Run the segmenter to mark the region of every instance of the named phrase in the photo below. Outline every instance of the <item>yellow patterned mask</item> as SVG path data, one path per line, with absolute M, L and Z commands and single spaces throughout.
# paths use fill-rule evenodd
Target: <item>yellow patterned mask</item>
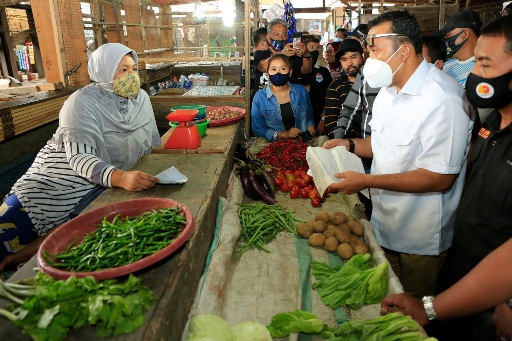
M 118 78 L 113 81 L 112 85 L 114 93 L 119 96 L 132 99 L 137 98 L 140 87 L 140 79 L 137 73 L 133 73 Z

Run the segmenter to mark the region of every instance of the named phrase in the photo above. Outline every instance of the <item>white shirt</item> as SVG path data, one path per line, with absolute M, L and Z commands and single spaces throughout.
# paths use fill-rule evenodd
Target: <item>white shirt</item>
M 455 80 L 424 60 L 398 94 L 394 87 L 382 88 L 375 100 L 373 107 L 373 116 L 371 121 L 373 158 L 371 174 L 391 174 L 423 169 L 442 174 L 459 174 L 452 188 L 446 192 L 416 193 L 405 193 L 379 189 L 371 189 L 373 209 L 371 221 L 375 229 L 376 236 L 381 246 L 398 252 L 422 255 L 438 255 L 452 245 L 454 214 L 459 201 L 463 185 L 466 166 L 466 156 L 469 148 L 471 131 L 475 114 L 465 96 L 464 90 Z

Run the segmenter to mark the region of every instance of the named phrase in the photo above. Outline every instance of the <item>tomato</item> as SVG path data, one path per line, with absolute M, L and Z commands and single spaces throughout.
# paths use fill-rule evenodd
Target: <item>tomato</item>
M 324 192 L 323 196 L 322 194 L 322 199 L 327 198 L 329 197 L 329 193 L 330 195 L 329 189 L 326 189 Z
M 321 198 L 317 197 L 311 199 L 311 205 L 314 207 L 319 207 L 321 204 Z
M 296 179 L 295 183 L 302 188 L 306 187 L 307 185 L 306 181 L 302 178 L 297 178 L 299 179 Z
M 304 174 L 306 175 L 301 178 L 305 180 L 306 184 L 310 184 L 312 181 L 312 177 L 310 175 L 306 174 Z
M 308 194 L 309 199 L 320 198 L 320 196 L 317 189 L 315 188 L 311 190 L 310 190 Z
M 274 182 L 278 187 L 280 186 L 285 182 L 284 178 L 280 177 L 276 177 L 274 178 Z
M 308 188 L 301 188 L 300 193 L 301 198 L 308 198 L 309 190 Z
M 283 171 L 281 170 L 280 170 L 276 172 L 275 177 L 284 178 L 285 178 L 285 175 Z
M 295 199 L 299 197 L 299 192 L 301 191 L 297 188 L 293 188 L 290 192 L 290 198 Z
M 295 183 L 294 184 L 293 186 L 292 189 L 293 190 L 297 189 L 295 190 L 299 191 L 301 190 L 301 187 Z
M 285 169 L 287 170 L 284 170 L 284 174 L 286 175 L 290 174 L 293 175 L 293 171 L 289 169 Z
M 313 189 L 313 185 L 309 184 L 305 187 L 309 190 L 307 191 L 309 191 Z
M 289 186 L 287 182 L 284 182 L 283 184 L 279 186 L 280 191 L 284 192 L 288 192 L 289 190 Z
M 291 174 L 286 174 L 285 176 L 287 181 L 291 182 L 295 182 L 296 178 L 295 175 Z
M 298 177 L 302 178 L 306 178 L 304 177 L 308 176 L 306 171 L 302 170 L 297 170 L 295 175 Z

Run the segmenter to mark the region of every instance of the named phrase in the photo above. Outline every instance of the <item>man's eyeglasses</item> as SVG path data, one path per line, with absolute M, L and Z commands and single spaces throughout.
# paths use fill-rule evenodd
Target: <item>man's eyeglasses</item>
M 381 37 L 398 36 L 406 36 L 406 35 L 395 33 L 387 33 L 383 34 L 375 34 L 367 35 L 364 39 L 363 44 L 364 42 L 365 47 L 373 47 L 374 45 L 374 39 L 377 38 Z

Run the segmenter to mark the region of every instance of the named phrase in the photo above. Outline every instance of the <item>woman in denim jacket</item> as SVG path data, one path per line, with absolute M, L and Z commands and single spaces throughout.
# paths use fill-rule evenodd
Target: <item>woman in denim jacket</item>
M 315 131 L 312 106 L 306 89 L 301 85 L 289 83 L 288 80 L 291 74 L 291 64 L 289 58 L 282 54 L 276 54 L 270 57 L 267 69 L 269 77 L 269 86 L 260 90 L 255 94 L 252 105 L 251 114 L 252 127 L 256 136 L 265 138 L 269 141 L 274 141 L 280 138 L 294 138 L 306 130 L 313 136 Z

